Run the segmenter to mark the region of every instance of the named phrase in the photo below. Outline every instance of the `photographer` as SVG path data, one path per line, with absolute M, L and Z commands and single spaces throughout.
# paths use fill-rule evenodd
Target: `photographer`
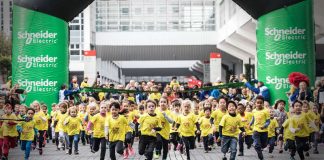
M 25 102 L 26 99 L 27 98 L 21 95 L 27 95 L 27 92 L 23 89 L 19 89 L 19 84 L 15 84 L 14 86 L 9 92 L 5 91 L 6 92 L 7 92 L 6 102 L 11 104 L 13 106 L 17 105 L 15 104 L 20 104 Z

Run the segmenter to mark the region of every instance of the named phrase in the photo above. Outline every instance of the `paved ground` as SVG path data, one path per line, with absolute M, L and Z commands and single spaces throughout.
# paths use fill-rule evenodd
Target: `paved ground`
M 47 144 L 44 150 L 44 154 L 40 156 L 37 150 L 32 151 L 30 158 L 30 160 L 99 160 L 99 152 L 95 153 L 90 152 L 89 146 L 79 146 L 80 154 L 78 155 L 69 155 L 65 154 L 65 151 L 56 151 L 56 147 L 51 143 Z M 221 160 L 223 155 L 220 151 L 220 148 L 218 147 L 210 152 L 205 154 L 202 148 L 198 147 L 197 149 L 191 151 L 191 160 Z M 277 160 L 289 160 L 289 155 L 286 151 L 282 154 L 278 154 L 278 150 L 274 150 L 274 158 L 269 158 L 269 155 L 266 149 L 264 152 L 266 160 L 270 159 Z M 9 160 L 23 160 L 24 156 L 24 152 L 19 149 L 20 148 L 16 148 L 10 151 L 9 156 Z M 245 156 L 235 158 L 238 160 L 257 160 L 257 155 L 253 148 L 245 151 Z M 321 154 L 316 155 L 312 154 L 306 159 L 313 160 L 324 160 L 324 144 L 320 144 L 318 149 Z M 186 160 L 186 156 L 182 155 L 177 151 L 172 150 L 168 156 L 168 160 Z M 138 155 L 137 148 L 138 143 L 136 141 L 134 145 L 136 151 L 136 155 L 127 159 L 131 160 L 144 160 L 146 157 Z M 109 159 L 109 150 L 107 150 L 105 159 Z M 124 157 L 117 155 L 117 159 L 122 160 Z M 299 160 L 298 156 L 296 156 L 296 160 Z

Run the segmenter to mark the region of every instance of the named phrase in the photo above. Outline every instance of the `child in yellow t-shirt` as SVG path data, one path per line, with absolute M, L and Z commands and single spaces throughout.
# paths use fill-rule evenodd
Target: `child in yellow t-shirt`
M 251 112 L 247 112 L 246 109 L 246 107 L 241 103 L 240 103 L 236 106 L 238 106 L 237 111 L 238 116 L 240 116 L 241 120 L 241 122 L 243 125 L 246 132 L 246 134 L 243 138 L 243 133 L 242 131 L 239 135 L 239 152 L 238 156 L 244 156 L 244 142 L 246 143 L 247 147 L 247 149 L 250 149 L 252 145 L 253 141 L 252 137 L 253 131 L 249 128 L 249 124 L 251 121 L 253 116 Z
M 243 133 L 242 134 L 243 138 L 245 136 L 245 132 L 243 124 L 241 120 L 241 117 L 236 114 L 237 104 L 233 101 L 228 101 L 227 106 L 228 114 L 224 115 L 219 125 L 219 131 L 222 145 L 221 150 L 224 155 L 224 159 L 226 159 L 226 154 L 230 147 L 231 152 L 230 156 L 230 160 L 235 159 L 237 150 L 237 143 L 238 139 L 237 138 L 240 133 L 240 129 Z
M 291 120 L 289 125 L 289 129 L 294 133 L 295 133 L 295 140 L 297 151 L 299 156 L 301 160 L 305 159 L 304 153 L 302 152 L 306 152 L 307 153 L 309 149 L 309 120 L 305 113 L 302 112 L 302 107 L 303 103 L 302 102 L 297 100 L 292 105 L 295 111 L 295 113 L 292 117 L 291 115 Z
M 144 155 L 145 152 L 145 157 L 148 159 L 153 159 L 153 153 L 156 141 L 156 135 L 159 130 L 160 132 L 162 128 L 160 119 L 155 112 L 156 106 L 156 102 L 152 100 L 148 100 L 146 103 L 147 113 L 139 119 L 139 124 L 140 132 L 141 132 L 138 150 L 140 155 Z
M 210 151 L 211 151 L 212 147 L 213 143 L 214 145 L 213 130 L 211 122 L 210 124 L 211 108 L 209 107 L 205 107 L 204 110 L 204 117 L 202 117 L 198 120 L 200 127 L 201 131 L 201 135 L 203 139 L 203 144 L 205 152 L 206 153 Z
M 17 127 L 18 130 L 21 134 L 20 138 L 21 144 L 21 150 L 25 151 L 25 156 L 23 157 L 27 160 L 29 159 L 30 152 L 31 150 L 31 146 L 34 139 L 35 133 L 36 132 L 37 134 L 37 131 L 35 127 L 35 122 L 33 119 L 34 113 L 35 115 L 35 110 L 32 108 L 28 108 L 25 120 L 20 123 L 19 127 Z
M 115 152 L 116 152 L 121 155 L 123 154 L 124 148 L 123 144 L 124 145 L 126 130 L 127 125 L 128 127 L 128 122 L 126 118 L 123 116 L 119 115 L 120 107 L 119 103 L 117 102 L 112 102 L 109 107 L 111 111 L 111 116 L 107 117 L 106 121 L 105 122 L 105 134 L 110 143 L 109 142 L 110 159 L 112 160 L 116 160 L 116 157 Z
M 57 150 L 60 150 L 62 148 L 64 151 L 66 147 L 67 148 L 65 141 L 62 125 L 63 120 L 66 115 L 68 104 L 65 102 L 61 102 L 58 106 L 59 110 L 55 111 L 58 112 L 54 115 L 53 120 L 53 126 L 55 131 L 55 135 Z
M 83 147 L 86 143 L 86 137 L 85 130 L 86 126 L 85 123 L 86 125 L 84 118 L 85 120 L 86 112 L 86 106 L 82 104 L 81 104 L 77 107 L 79 108 L 78 113 L 78 115 L 77 115 L 80 119 L 82 121 L 82 125 L 80 135 L 80 137 Z
M 272 108 L 270 111 L 270 123 L 268 127 L 268 137 L 269 151 L 270 155 L 271 153 L 270 157 L 273 157 L 272 152 L 273 152 L 276 140 L 276 133 L 279 133 L 278 126 L 279 128 L 279 125 L 277 121 L 278 120 L 274 118 L 275 112 Z
M 191 111 L 192 106 L 192 102 L 189 100 L 184 100 L 182 103 L 182 113 L 178 118 L 176 122 L 176 128 L 179 128 L 179 132 L 181 136 L 186 149 L 187 158 L 190 159 L 190 154 L 189 150 L 192 149 L 190 150 L 194 149 L 195 145 L 195 130 L 197 129 L 197 131 L 196 133 L 200 133 L 200 129 L 199 124 L 196 117 Z M 183 148 L 184 147 L 180 147 L 180 151 L 182 152 Z
M 170 124 L 171 128 L 170 133 L 170 142 L 172 143 L 174 147 L 173 148 L 174 152 L 177 149 L 180 139 L 178 130 L 175 127 L 175 123 L 172 124 Z M 177 100 L 173 102 L 172 101 L 173 110 L 172 108 L 171 119 L 173 119 L 176 123 L 178 117 L 179 117 L 181 113 L 180 114 L 180 109 L 181 103 Z M 180 148 L 180 145 L 179 146 Z
M 77 116 L 77 109 L 74 105 L 73 107 L 69 108 L 69 117 L 66 118 L 64 122 L 64 124 L 66 127 L 67 132 L 69 137 L 69 155 L 73 154 L 72 153 L 72 148 L 74 142 L 74 154 L 77 155 L 79 154 L 78 149 L 79 136 L 81 129 L 82 125 L 81 124 L 82 122 L 80 118 L 78 117 Z
M 43 153 L 43 147 L 44 137 L 47 127 L 47 119 L 44 113 L 41 109 L 41 105 L 38 101 L 34 101 L 31 105 L 31 107 L 35 109 L 35 113 L 34 118 L 36 125 L 35 123 L 35 127 L 38 131 L 37 137 L 38 143 L 39 154 L 42 155 Z M 35 148 L 37 146 L 36 142 L 37 142 L 35 138 L 34 143 Z
M 212 112 L 211 117 L 211 121 L 213 122 L 214 126 L 214 131 L 217 145 L 220 146 L 221 146 L 221 141 L 219 137 L 219 124 L 223 116 L 227 114 L 226 108 L 227 98 L 223 97 L 220 97 L 218 101 L 219 102 L 218 107 L 218 109 Z
M 17 122 L 16 122 L 12 120 L 4 120 L 2 124 L 3 136 L 3 157 L 7 159 L 8 158 L 9 150 L 10 148 L 14 148 L 16 143 L 16 139 L 18 135 L 18 133 L 16 129 Z M 4 108 L 4 113 L 5 113 L 2 117 L 2 118 L 7 119 L 17 119 L 17 118 L 13 112 L 12 106 L 10 104 L 6 104 Z
M 105 158 L 106 150 L 106 142 L 104 130 L 107 111 L 106 112 L 107 108 L 108 108 L 106 103 L 101 103 L 100 106 L 100 113 L 97 114 L 92 117 L 89 121 L 87 128 L 87 130 L 93 133 L 93 144 L 91 152 L 94 153 L 98 151 L 99 151 L 99 146 L 101 146 L 100 157 L 102 160 Z M 92 131 L 92 127 L 93 125 L 93 129 Z

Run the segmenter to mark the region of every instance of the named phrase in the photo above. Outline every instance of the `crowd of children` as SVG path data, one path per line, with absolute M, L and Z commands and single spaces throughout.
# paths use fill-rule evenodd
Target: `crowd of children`
M 203 148 L 206 154 L 214 149 L 219 149 L 224 155 L 222 159 L 227 160 L 226 154 L 230 154 L 229 159 L 234 160 L 237 156 L 244 156 L 245 142 L 247 150 L 254 146 L 257 157 L 261 160 L 265 159 L 263 153 L 266 147 L 271 159 L 275 146 L 279 149 L 278 153 L 289 152 L 291 160 L 295 159 L 296 152 L 301 160 L 310 155 L 310 150 L 313 149 L 313 154 L 318 154 L 317 146 L 324 129 L 320 119 L 319 108 L 323 113 L 324 107 L 319 106 L 315 103 L 298 99 L 288 105 L 284 100 L 278 100 L 272 108 L 262 95 L 256 96 L 248 101 L 243 101 L 237 98 L 224 95 L 215 98 L 211 96 L 201 100 L 197 98 L 185 99 L 179 98 L 170 98 L 171 94 L 163 93 L 159 96 L 155 93 L 138 103 L 135 102 L 134 94 L 125 96 L 122 100 L 113 98 L 97 101 L 93 97 L 88 97 L 85 103 L 76 104 L 68 100 L 64 100 L 58 104 L 53 104 L 50 115 L 45 104 L 35 101 L 28 107 L 21 105 L 12 106 L 8 104 L 4 105 L 0 131 L 0 153 L 3 159 L 8 159 L 9 149 L 18 146 L 25 152 L 25 160 L 29 159 L 30 151 L 37 149 L 42 156 L 46 144 L 50 138 L 56 146 L 58 151 L 66 151 L 66 154 L 79 154 L 79 144 L 90 146 L 89 152 L 94 153 L 100 151 L 100 160 L 106 159 L 106 145 L 109 144 L 109 156 L 111 160 L 116 160 L 116 153 L 126 159 L 136 153 L 133 148 L 134 141 L 138 141 L 138 154 L 145 156 L 147 160 L 158 159 L 167 160 L 169 150 L 177 150 L 189 160 L 191 159 L 190 150 L 194 149 L 203 144 Z M 180 86 L 177 82 L 172 82 L 172 87 Z M 289 111 L 285 111 L 285 106 L 289 107 Z M 157 97 L 151 100 L 150 97 Z M 158 88 L 153 85 L 152 88 Z

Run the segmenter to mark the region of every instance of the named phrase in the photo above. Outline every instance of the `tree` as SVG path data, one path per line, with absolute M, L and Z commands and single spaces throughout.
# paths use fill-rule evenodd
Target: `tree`
M 11 57 L 12 55 L 12 45 L 11 38 L 7 36 L 2 32 L 0 32 L 0 75 L 1 73 L 0 77 L 2 77 L 2 82 L 4 82 L 7 80 L 8 76 L 10 76 L 12 72 L 11 73 L 12 67 Z

